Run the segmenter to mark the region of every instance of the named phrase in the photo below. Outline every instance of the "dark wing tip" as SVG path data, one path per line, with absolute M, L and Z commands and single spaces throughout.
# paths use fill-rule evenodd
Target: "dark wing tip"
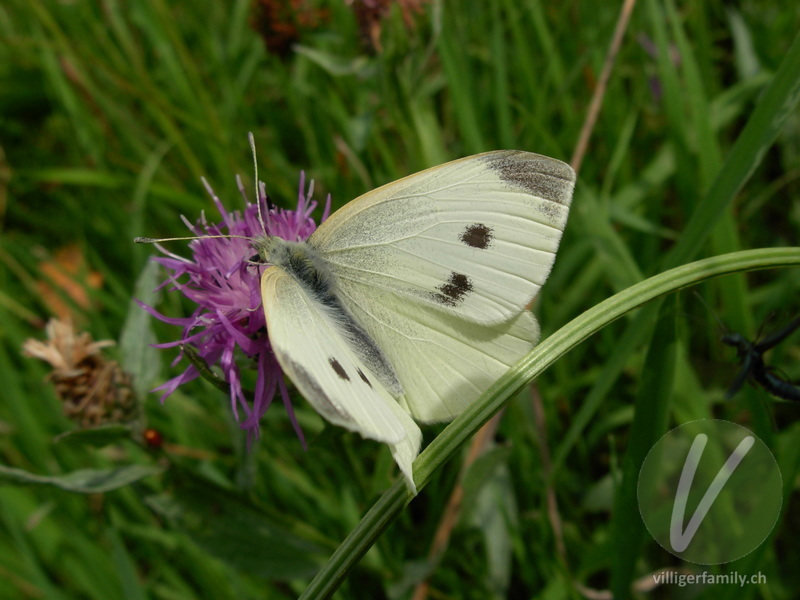
M 571 203 L 572 195 L 576 176 L 574 170 L 565 162 L 542 155 L 523 151 L 500 151 L 486 154 L 489 167 L 497 172 L 502 179 L 513 186 L 521 188 L 539 197 L 567 206 Z

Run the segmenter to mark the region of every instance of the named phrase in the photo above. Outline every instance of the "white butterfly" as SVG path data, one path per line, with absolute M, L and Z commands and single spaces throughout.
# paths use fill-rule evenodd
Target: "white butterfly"
M 421 433 L 416 423 L 450 420 L 461 412 L 538 342 L 539 326 L 527 307 L 549 275 L 567 218 L 575 179 L 574 171 L 562 161 L 522 151 L 496 151 L 464 158 L 412 175 L 365 194 L 332 215 L 304 243 L 263 236 L 252 242 L 267 265 L 260 284 L 270 343 L 281 367 L 308 401 L 328 421 L 389 445 L 410 489 L 416 493 L 411 464 L 419 452 Z

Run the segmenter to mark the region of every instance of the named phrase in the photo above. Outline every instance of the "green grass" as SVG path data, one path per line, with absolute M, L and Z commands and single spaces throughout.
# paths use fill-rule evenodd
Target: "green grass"
M 274 201 L 292 206 L 301 169 L 316 180 L 317 199 L 331 192 L 336 207 L 382 183 L 459 156 L 499 148 L 517 148 L 570 159 L 618 17 L 615 3 L 435 2 L 407 26 L 397 7 L 383 26 L 380 52 L 363 46 L 354 16 L 342 3 L 308 2 L 328 14 L 283 58 L 269 54 L 252 28 L 250 3 L 10 1 L 0 11 L 0 464 L 43 476 L 138 465 L 161 468 L 157 473 L 105 494 L 77 495 L 48 484 L 0 487 L 0 598 L 242 599 L 298 597 L 348 534 L 356 532 L 341 552 L 355 570 L 320 576 L 325 587 L 342 575 L 341 598 L 404 598 L 427 575 L 431 598 L 580 598 L 576 584 L 626 596 L 631 583 L 662 567 L 706 568 L 680 562 L 658 546 L 640 523 L 634 479 L 644 455 L 666 430 L 689 420 L 714 416 L 740 423 L 758 434 L 775 453 L 784 477 L 784 511 L 771 537 L 751 555 L 710 572 L 766 573 L 766 585 L 667 588 L 648 594 L 670 598 L 687 589 L 701 597 L 792 598 L 800 585 L 796 481 L 800 457 L 799 406 L 775 403 L 765 392 L 747 387 L 731 402 L 723 397 L 737 370 L 733 355 L 722 344 L 713 309 L 727 326 L 753 339 L 767 315 L 778 312 L 768 329 L 797 315 L 800 272 L 796 267 L 742 272 L 704 281 L 694 288 L 627 314 L 590 336 L 589 329 L 573 330 L 574 343 L 542 358 L 549 367 L 534 381 L 545 413 L 539 423 L 527 383 L 535 371 L 517 374 L 509 400 L 488 400 L 450 426 L 425 427 L 425 444 L 437 439 L 418 465 L 426 487 L 409 505 L 387 449 L 329 427 L 299 398 L 294 408 L 311 444 L 304 452 L 281 406 L 272 407 L 250 452 L 221 392 L 199 381 L 182 389 L 161 405 L 154 394 L 140 397 L 148 426 L 163 432 L 169 451 L 153 452 L 124 437 L 103 447 L 53 438 L 74 427 L 63 415 L 42 365 L 20 353 L 24 339 L 43 336 L 41 325 L 52 313 L 40 285 L 52 279 L 41 268 L 61 247 L 76 244 L 88 270 L 102 274 L 102 287 L 89 289 L 89 308 L 71 302 L 77 321 L 97 338 L 121 342 L 110 354 L 137 376 L 137 389 L 147 389 L 178 373 L 173 350 L 149 350 L 145 330 L 162 342 L 177 338 L 178 330 L 144 317 L 130 297 L 144 298 L 158 272 L 141 275 L 153 249 L 132 244 L 132 237 L 183 235 L 179 214 L 193 220 L 212 207 L 199 179 L 205 176 L 229 208 L 239 201 L 234 174 L 253 183 L 247 131 L 255 132 L 261 172 Z M 635 7 L 579 177 L 573 208 L 554 271 L 535 306 L 545 338 L 610 297 L 669 268 L 742 250 L 796 245 L 800 228 L 800 51 L 795 40 L 798 9 L 790 4 L 643 1 Z M 463 509 L 445 553 L 428 563 L 429 548 L 459 474 L 468 436 L 505 401 L 497 438 L 465 474 Z M 800 343 L 795 335 L 767 357 L 789 379 L 800 380 Z M 157 306 L 171 316 L 185 316 L 191 308 L 169 293 Z M 553 493 L 562 530 L 555 529 L 546 499 Z M 571 331 L 567 328 L 540 347 L 547 354 Z M 543 446 L 553 463 L 543 467 Z

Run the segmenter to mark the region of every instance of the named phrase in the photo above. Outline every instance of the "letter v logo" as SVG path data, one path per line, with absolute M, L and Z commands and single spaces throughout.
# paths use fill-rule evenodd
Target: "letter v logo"
M 650 450 L 640 469 L 637 489 L 640 514 L 650 534 L 665 550 L 686 561 L 707 565 L 728 563 L 746 555 L 763 543 L 777 522 L 783 499 L 781 474 L 772 452 L 752 431 L 728 421 L 706 419 L 686 423 L 665 434 Z
M 693 442 L 685 461 L 676 493 L 670 525 L 670 542 L 675 552 L 684 552 L 691 542 L 708 512 L 732 474 L 755 443 L 755 439 L 752 435 L 745 437 L 739 444 L 720 469 L 695 510 L 684 532 L 682 529 L 687 501 L 696 472 L 708 440 L 708 436 L 704 434 L 698 434 Z

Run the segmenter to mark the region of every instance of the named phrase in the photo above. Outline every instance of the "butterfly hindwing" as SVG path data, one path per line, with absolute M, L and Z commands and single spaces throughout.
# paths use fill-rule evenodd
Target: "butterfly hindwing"
M 321 225 L 308 241 L 328 262 L 338 284 L 356 283 L 396 294 L 412 304 L 433 308 L 476 323 L 491 324 L 505 322 L 520 313 L 536 294 L 550 272 L 566 221 L 574 183 L 574 171 L 563 162 L 539 155 L 520 151 L 496 151 L 461 159 L 418 173 L 374 190 L 346 205 Z
M 431 308 L 412 304 L 389 292 L 378 292 L 366 285 L 351 283 L 339 285 L 339 297 L 378 345 L 382 348 L 403 386 L 404 392 L 400 402 L 416 420 L 423 422 L 447 421 L 458 415 L 511 366 L 532 349 L 539 337 L 538 323 L 530 312 L 524 311 L 504 324 L 488 325 L 473 323 Z

